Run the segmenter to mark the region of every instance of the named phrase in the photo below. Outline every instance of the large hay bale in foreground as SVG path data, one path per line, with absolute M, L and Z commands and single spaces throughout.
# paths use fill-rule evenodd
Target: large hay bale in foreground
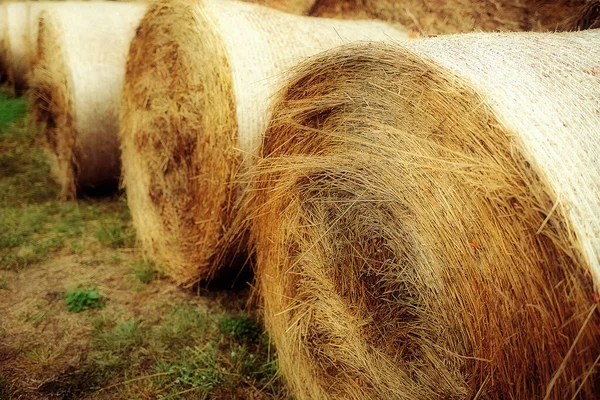
M 469 34 L 408 42 L 402 46 L 375 44 L 345 46 L 318 56 L 301 66 L 277 102 L 264 140 L 263 157 L 253 168 L 255 200 L 250 240 L 257 254 L 257 277 L 264 304 L 266 325 L 276 345 L 282 373 L 298 399 L 446 399 L 463 398 L 498 399 L 536 399 L 595 398 L 599 392 L 600 319 L 597 306 L 600 283 L 600 113 L 600 31 L 563 34 Z
M 88 2 L 72 2 L 42 13 L 39 23 L 38 50 L 30 83 L 30 101 L 32 118 L 45 127 L 45 136 L 54 174 L 61 187 L 62 198 L 73 198 L 80 191 L 95 191 L 116 188 L 120 175 L 120 168 L 118 136 L 118 120 L 126 58 L 129 44 L 146 9 L 141 3 Z
M 330 17 L 361 18 L 369 17 L 392 22 L 398 22 L 416 31 L 426 34 L 440 34 L 470 32 L 475 30 L 492 31 L 552 31 L 566 19 L 577 13 L 587 0 L 486 0 L 482 1 L 464 0 L 317 0 L 309 15 Z
M 285 80 L 285 70 L 305 57 L 344 42 L 365 38 L 404 38 L 405 34 L 379 22 L 350 22 L 292 16 L 266 7 L 229 1 L 163 1 L 152 6 L 141 23 L 136 38 L 132 41 L 125 80 L 121 125 L 123 177 L 133 221 L 143 248 L 150 258 L 163 267 L 168 275 L 180 284 L 189 284 L 211 277 L 229 251 L 227 233 L 239 191 L 237 173 L 251 163 L 269 118 L 268 110 L 273 92 Z

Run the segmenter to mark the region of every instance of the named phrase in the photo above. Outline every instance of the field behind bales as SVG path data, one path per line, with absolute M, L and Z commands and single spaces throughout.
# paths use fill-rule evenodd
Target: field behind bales
M 28 119 L 26 97 L 16 98 L 0 91 L 0 273 L 0 399 L 136 399 L 159 398 L 177 399 L 232 398 L 288 398 L 278 376 L 276 358 L 249 299 L 249 289 L 212 288 L 198 287 L 185 291 L 164 279 L 158 266 L 151 265 L 143 259 L 138 249 L 124 195 L 117 194 L 110 198 L 83 198 L 76 202 L 57 201 L 58 188 L 52 181 L 39 136 Z

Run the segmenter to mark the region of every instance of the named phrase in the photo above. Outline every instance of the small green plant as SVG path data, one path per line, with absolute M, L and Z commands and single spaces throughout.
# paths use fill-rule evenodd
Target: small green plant
M 12 394 L 9 385 L 9 381 L 3 377 L 1 375 L 0 378 L 0 400 L 7 400 L 12 398 Z
M 155 275 L 155 271 L 153 265 L 149 262 L 145 260 L 137 261 L 133 266 L 133 273 L 141 282 L 146 284 L 150 282 L 154 279 Z
M 97 290 L 93 288 L 87 289 L 78 289 L 68 292 L 65 301 L 70 312 L 75 312 L 77 313 L 86 310 L 96 308 L 100 308 L 104 306 L 104 302 L 101 295 Z
M 96 231 L 96 235 L 99 241 L 104 245 L 108 246 L 112 248 L 118 248 L 124 246 L 124 237 L 123 233 L 122 228 L 119 224 L 112 224 L 108 225 L 99 227 Z
M 250 342 L 255 341 L 260 338 L 262 331 L 258 323 L 254 319 L 244 315 L 239 316 L 228 317 L 221 320 L 220 327 L 221 332 L 229 336 L 234 340 L 243 342 L 248 341 Z
M 163 365 L 162 368 L 166 369 L 174 380 L 172 385 L 178 385 L 185 387 L 192 388 L 205 395 L 222 382 L 224 378 L 217 365 L 217 358 L 218 352 L 216 348 L 212 343 L 208 342 L 204 347 L 187 348 L 183 351 L 180 359 L 176 362 L 170 365 Z

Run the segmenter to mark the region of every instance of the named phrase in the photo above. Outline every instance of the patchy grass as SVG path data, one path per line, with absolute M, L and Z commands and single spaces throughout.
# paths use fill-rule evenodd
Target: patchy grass
M 150 324 L 135 318 L 116 322 L 108 322 L 104 319 L 95 319 L 94 347 L 84 367 L 84 371 L 95 371 L 94 383 L 102 382 L 103 387 L 116 398 L 138 398 L 148 394 L 149 387 L 153 397 L 178 398 L 219 398 L 227 393 L 238 393 L 245 390 L 261 393 L 269 398 L 282 398 L 285 394 L 277 378 L 277 365 L 269 351 L 268 341 L 256 321 L 246 316 L 237 318 L 220 314 L 201 312 L 190 306 L 179 306 L 171 309 L 160 323 Z M 241 336 L 234 330 L 223 330 L 221 326 L 229 326 L 232 320 L 243 321 L 242 326 L 259 329 L 248 336 L 246 329 Z
M 279 380 L 273 352 L 259 322 L 253 317 L 243 313 L 236 294 L 218 294 L 213 301 L 178 289 L 161 275 L 160 268 L 144 260 L 135 246 L 134 232 L 124 196 L 79 199 L 76 203 L 57 201 L 58 189 L 53 182 L 37 132 L 28 125 L 24 98 L 13 98 L 0 91 L 0 256 L 0 309 L 4 315 L 0 328 L 0 398 L 126 399 L 287 398 L 287 393 Z

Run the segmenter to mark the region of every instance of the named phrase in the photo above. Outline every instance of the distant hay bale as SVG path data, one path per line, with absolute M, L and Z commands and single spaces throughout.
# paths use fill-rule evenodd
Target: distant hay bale
M 5 41 L 7 26 L 6 3 L 1 3 L 0 6 L 0 83 L 4 83 L 7 79 L 6 74 L 6 46 Z
M 124 185 L 137 234 L 146 253 L 179 284 L 186 285 L 212 277 L 229 249 L 225 240 L 239 189 L 236 174 L 251 162 L 269 118 L 268 110 L 274 90 L 285 80 L 285 71 L 305 57 L 338 44 L 363 38 L 403 38 L 407 35 L 379 22 L 353 22 L 297 17 L 253 4 L 225 1 L 175 1 L 160 1 L 149 8 L 131 45 L 125 80 L 121 124 L 121 141 Z
M 0 44 L 1 56 L 5 61 L 4 67 L 6 75 L 7 86 L 15 93 L 19 94 L 23 93 L 27 86 L 27 75 L 31 68 L 36 51 L 37 41 L 37 32 L 39 15 L 42 11 L 65 3 L 57 2 L 11 2 L 3 5 L 6 21 L 4 37 L 4 42 Z M 0 11 L 0 22 L 2 19 Z
M 139 3 L 95 2 L 69 2 L 41 14 L 39 21 L 38 50 L 30 84 L 30 106 L 33 119 L 44 127 L 53 173 L 60 185 L 62 198 L 74 198 L 78 192 L 103 190 L 117 185 L 120 173 L 118 134 L 118 117 L 128 46 L 147 7 Z
M 252 3 L 258 4 L 280 10 L 286 12 L 298 15 L 307 15 L 313 7 L 316 0 L 246 0 Z
M 462 0 L 407 0 L 403 1 L 391 0 L 317 0 L 309 14 L 316 16 L 351 18 L 364 18 L 368 17 L 398 23 L 424 34 L 440 34 L 470 32 L 475 30 L 492 31 L 552 31 L 567 18 L 575 14 L 587 0 L 486 0 L 482 1 Z
M 263 298 L 266 325 L 276 345 L 282 373 L 297 399 L 546 399 L 595 398 L 599 392 L 600 319 L 597 306 L 600 283 L 600 113 L 600 30 L 565 34 L 477 34 L 445 36 L 397 45 L 373 44 L 350 45 L 324 53 L 299 66 L 275 105 L 259 159 L 252 168 L 253 218 L 245 223 L 251 230 L 250 242 L 256 253 L 258 287 Z
M 27 47 L 29 25 L 27 20 L 28 10 L 28 3 L 22 2 L 10 2 L 5 5 L 6 15 L 7 20 L 4 45 L 4 56 L 6 71 L 7 86 L 17 94 L 21 92 L 25 86 L 25 76 L 27 69 L 28 62 L 27 57 L 28 52 Z

